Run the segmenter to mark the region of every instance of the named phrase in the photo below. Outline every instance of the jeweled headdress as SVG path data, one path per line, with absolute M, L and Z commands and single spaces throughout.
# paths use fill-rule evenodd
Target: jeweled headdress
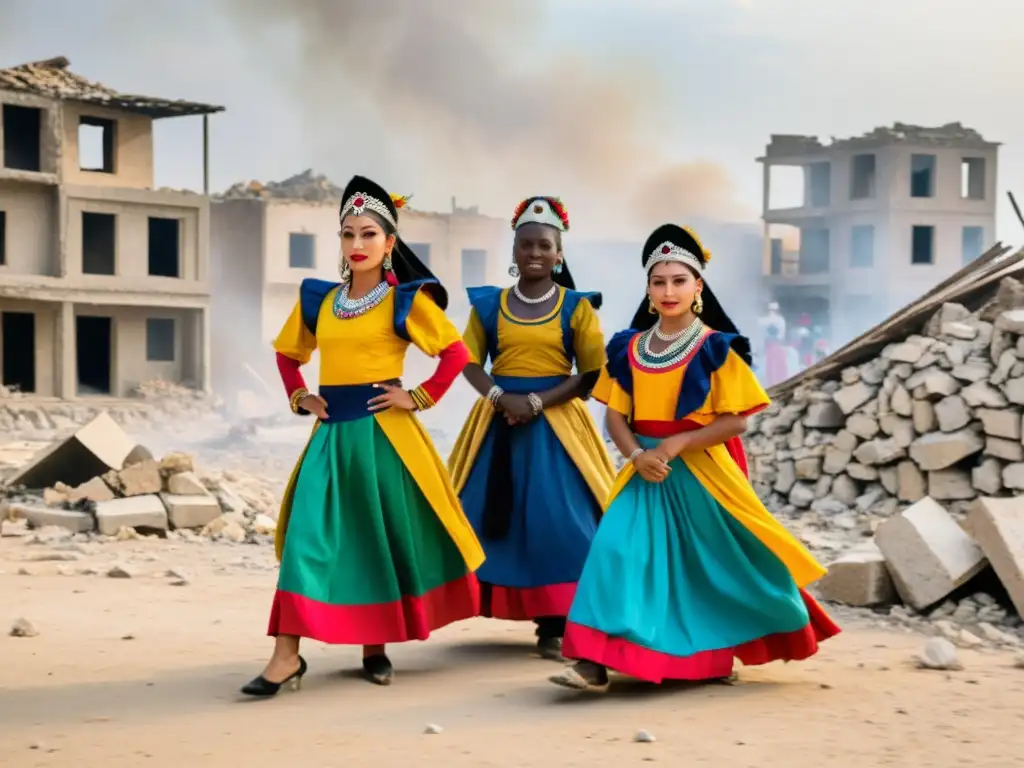
M 696 235 L 688 228 L 675 225 L 664 225 L 654 232 L 648 240 L 644 256 L 644 266 L 648 274 L 657 263 L 675 262 L 687 265 L 702 273 L 710 260 L 711 254 L 705 250 Z
M 540 197 L 526 198 L 517 207 L 512 217 L 511 226 L 513 231 L 528 223 L 538 223 L 554 227 L 561 232 L 569 231 L 569 218 L 563 203 L 556 197 Z
M 355 176 L 347 185 L 339 213 L 341 220 L 350 215 L 364 215 L 368 212 L 373 212 L 382 218 L 396 230 L 398 229 L 398 210 L 402 208 L 407 204 L 409 197 L 387 193 L 384 189 L 368 178 Z

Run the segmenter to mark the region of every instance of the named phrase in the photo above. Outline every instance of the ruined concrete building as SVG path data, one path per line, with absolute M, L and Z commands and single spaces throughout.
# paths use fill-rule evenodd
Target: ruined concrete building
M 240 182 L 214 198 L 211 210 L 214 384 L 219 393 L 253 385 L 241 372 L 247 366 L 270 378 L 274 376 L 271 343 L 296 302 L 300 282 L 308 276 L 337 281 L 340 249 L 338 214 L 343 190 L 325 177 L 308 170 L 278 183 Z M 476 208 L 459 208 L 453 199 L 451 212 L 439 213 L 415 209 L 415 197 L 400 213 L 400 236 L 445 285 L 451 298 L 450 315 L 458 323 L 468 311 L 464 287 L 508 280 L 512 235 L 506 220 L 481 215 Z M 315 382 L 313 371 L 306 378 Z
M 763 217 L 765 232 L 763 271 L 769 292 L 792 318 L 807 313 L 816 325 L 831 327 L 833 338 L 844 341 L 910 302 L 978 256 L 994 241 L 998 143 L 987 141 L 979 133 L 956 122 L 932 129 L 898 123 L 889 128 L 878 128 L 864 135 L 823 143 L 813 136 L 773 135 L 760 162 L 764 165 Z M 781 207 L 772 197 L 773 176 L 787 167 L 801 177 L 802 199 Z M 782 228 L 790 227 L 793 237 L 779 237 Z
M 87 394 L 127 395 L 140 382 L 158 378 L 205 388 L 209 387 L 209 287 L 208 264 L 209 200 L 204 194 L 154 189 L 153 120 L 202 114 L 204 122 L 204 173 L 206 166 L 206 119 L 223 107 L 123 94 L 73 73 L 65 57 L 0 70 L 0 307 L 3 386 L 68 399 Z

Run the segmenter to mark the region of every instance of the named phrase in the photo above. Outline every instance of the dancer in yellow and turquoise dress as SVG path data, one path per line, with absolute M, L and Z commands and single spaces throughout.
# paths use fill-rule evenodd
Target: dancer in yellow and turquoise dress
M 568 619 L 563 654 L 577 662 L 551 681 L 576 690 L 606 691 L 609 670 L 656 683 L 666 680 L 712 680 L 731 676 L 735 658 L 747 665 L 808 658 L 822 641 L 840 630 L 804 589 L 826 571 L 764 508 L 748 480 L 740 435 L 745 431 L 747 417 L 769 406 L 769 399 L 750 369 L 750 343 L 739 334 L 703 279 L 709 255 L 689 229 L 665 224 L 649 236 L 641 258 L 647 274 L 647 294 L 629 329 L 615 335 L 607 346 L 607 361 L 593 396 L 606 404 L 609 434 L 628 461 L 618 476 L 582 574 Z
M 397 235 L 400 198 L 394 199 L 371 180 L 357 176 L 347 185 L 340 211 L 341 283 L 304 279 L 297 304 L 274 343 L 279 367 L 294 412 L 316 416 L 313 432 L 285 491 L 276 541 L 281 567 L 268 630 L 276 639 L 274 654 L 262 674 L 241 689 L 249 696 L 274 696 L 284 682 L 299 682 L 308 667 L 299 653 L 299 638 L 363 646 L 363 672 L 370 681 L 386 685 L 392 681 L 393 670 L 385 644 L 427 638 L 433 630 L 479 613 L 479 586 L 474 573 L 485 557 L 463 512 L 444 465 L 414 412 L 434 406 L 468 362 L 468 351 L 444 312 L 448 298 L 443 288 Z M 401 387 L 404 358 L 410 344 L 441 360 L 433 377 L 409 391 Z M 308 392 L 298 368 L 316 351 L 320 352 L 320 383 L 318 394 Z
M 472 357 L 464 375 L 482 396 L 474 407 L 449 459 L 449 467 L 466 514 L 483 541 L 488 560 L 479 572 L 482 616 L 535 622 L 538 649 L 542 657 L 559 659 L 565 620 L 587 552 L 598 525 L 602 504 L 614 480 L 614 468 L 583 399 L 589 394 L 604 361 L 604 342 L 596 312 L 601 303 L 601 294 L 577 292 L 563 255 L 561 239 L 569 224 L 565 208 L 556 197 L 532 197 L 520 203 L 511 221 L 515 234 L 512 273 L 519 281 L 510 289 L 474 287 L 468 289 L 472 312 L 464 337 Z M 482 367 L 490 359 L 490 373 Z

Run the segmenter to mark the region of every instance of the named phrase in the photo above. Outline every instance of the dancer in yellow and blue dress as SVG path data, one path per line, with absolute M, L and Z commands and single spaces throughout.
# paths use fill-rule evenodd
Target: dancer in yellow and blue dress
M 474 573 L 484 559 L 482 549 L 462 510 L 443 463 L 414 413 L 435 405 L 467 363 L 468 351 L 445 314 L 447 292 L 396 234 L 402 198 L 394 199 L 371 180 L 356 176 L 347 186 L 340 209 L 341 283 L 304 279 L 295 308 L 274 343 L 279 367 L 294 413 L 316 415 L 314 430 L 285 491 L 277 533 L 277 555 L 281 563 L 268 633 L 276 638 L 274 653 L 263 673 L 241 689 L 247 696 L 274 696 L 285 681 L 299 682 L 307 667 L 299 652 L 300 638 L 363 646 L 363 672 L 370 681 L 386 686 L 394 673 L 384 645 L 426 637 L 436 629 L 479 612 L 479 586 Z M 409 391 L 400 387 L 404 361 L 410 343 L 441 360 L 433 377 Z M 318 350 L 320 354 L 320 394 L 309 393 L 298 370 Z
M 468 289 L 472 311 L 464 338 L 472 356 L 464 375 L 482 396 L 473 409 L 448 462 L 465 512 L 484 544 L 488 559 L 477 575 L 481 583 L 481 615 L 537 623 L 537 651 L 546 658 L 559 659 L 565 620 L 582 566 L 599 521 L 602 503 L 614 480 L 614 468 L 583 399 L 595 383 L 604 360 L 604 342 L 596 312 L 601 302 L 601 294 L 577 292 L 564 257 L 561 238 L 569 225 L 567 211 L 557 198 L 535 196 L 520 203 L 511 221 L 515 233 L 512 274 L 519 279 L 512 288 L 474 287 Z M 490 374 L 481 367 L 490 359 Z
M 609 670 L 656 683 L 666 680 L 708 680 L 730 677 L 735 658 L 747 665 L 808 658 L 822 641 L 840 630 L 804 589 L 826 571 L 763 507 L 748 480 L 741 440 L 747 417 L 767 407 L 770 401 L 750 369 L 750 343 L 738 333 L 702 277 L 710 255 L 688 229 L 666 224 L 649 236 L 641 258 L 647 274 L 647 294 L 629 329 L 614 335 L 607 347 L 607 362 L 593 396 L 607 405 L 608 432 L 628 461 L 620 472 L 584 568 L 568 618 L 563 654 L 578 662 L 550 680 L 576 690 L 607 690 Z

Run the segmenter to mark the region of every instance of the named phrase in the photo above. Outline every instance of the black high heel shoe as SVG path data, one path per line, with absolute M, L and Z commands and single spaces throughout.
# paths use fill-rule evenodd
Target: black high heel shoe
M 307 670 L 307 663 L 300 654 L 299 659 L 299 667 L 297 671 L 282 681 L 278 682 L 271 682 L 261 675 L 255 678 L 241 688 L 241 693 L 249 696 L 260 697 L 271 697 L 277 694 L 284 685 L 290 683 L 293 690 L 299 690 L 301 686 L 301 681 Z
M 377 654 L 363 658 L 363 671 L 365 676 L 369 681 L 383 686 L 389 685 L 393 682 L 394 671 L 391 663 L 386 654 Z

